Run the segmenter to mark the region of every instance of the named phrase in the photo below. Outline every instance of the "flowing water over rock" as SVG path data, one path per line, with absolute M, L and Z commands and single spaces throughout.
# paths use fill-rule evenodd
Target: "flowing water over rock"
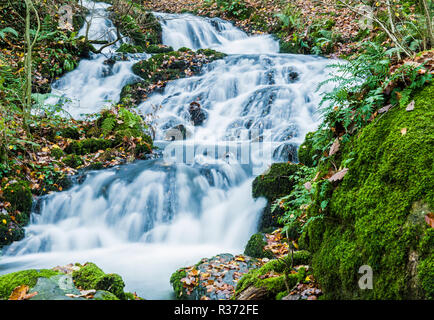
M 319 120 L 314 114 L 320 98 L 316 88 L 318 83 L 326 79 L 325 67 L 329 61 L 318 57 L 278 54 L 278 44 L 269 36 L 249 37 L 226 21 L 183 15 L 156 14 L 162 23 L 164 44 L 176 47 L 213 48 L 229 54 L 226 58 L 207 65 L 199 76 L 171 82 L 161 94 L 155 94 L 139 106 L 141 111 L 149 112 L 156 106 L 163 106 L 158 112 L 156 142 L 163 150 L 164 157 L 156 160 L 142 161 L 120 167 L 88 173 L 85 181 L 64 192 L 45 196 L 41 201 L 38 211 L 33 213 L 24 239 L 4 249 L 0 262 L 0 274 L 23 269 L 49 267 L 76 262 L 93 261 L 108 272 L 120 273 L 126 282 L 126 290 L 133 291 L 148 299 L 171 299 L 170 276 L 178 267 L 194 264 L 202 258 L 226 252 L 236 254 L 241 253 L 251 234 L 255 232 L 259 215 L 266 202 L 262 199 L 255 201 L 251 195 L 251 184 L 254 176 L 262 172 L 274 161 L 296 160 L 294 152 L 306 133 L 316 128 Z M 81 103 L 68 103 L 68 111 L 77 117 L 84 112 L 95 112 L 102 108 L 104 99 L 118 99 L 122 86 L 135 78 L 131 71 L 132 64 L 145 56 L 129 56 L 127 61 L 118 61 L 108 71 L 104 62 L 116 47 L 82 62 L 76 70 L 66 75 L 55 84 L 53 92 Z M 190 122 L 189 106 L 196 101 L 206 115 L 202 124 L 197 126 Z M 189 131 L 189 139 L 169 142 L 167 131 L 180 124 Z M 105 15 L 106 5 L 99 3 L 98 12 L 103 18 L 96 20 L 95 34 L 113 26 Z

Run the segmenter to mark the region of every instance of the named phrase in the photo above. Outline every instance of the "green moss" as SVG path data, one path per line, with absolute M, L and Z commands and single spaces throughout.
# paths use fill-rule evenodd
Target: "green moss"
M 93 263 L 88 262 L 78 270 L 74 271 L 72 275 L 76 286 L 85 290 L 89 290 L 94 289 L 107 291 L 113 294 L 120 299 L 125 299 L 125 294 L 123 290 L 125 285 L 122 279 L 119 275 L 115 274 L 106 274 L 97 266 Z
M 117 296 L 110 292 L 101 290 L 99 290 L 95 293 L 94 298 L 94 300 L 119 300 L 119 298 Z
M 65 152 L 69 154 L 82 155 L 91 154 L 89 153 L 94 153 L 100 150 L 104 150 L 113 146 L 113 142 L 111 140 L 92 138 L 81 140 L 71 142 L 65 149 Z
M 74 154 L 72 154 L 67 156 L 61 161 L 64 163 L 64 164 L 72 168 L 77 168 L 83 164 L 83 163 L 81 159 L 78 155 Z
M 120 275 L 116 274 L 105 274 L 96 281 L 95 289 L 100 290 L 104 290 L 110 292 L 120 299 L 125 299 L 124 289 L 125 285 L 125 284 Z
M 30 287 L 30 288 L 36 285 L 38 278 L 42 277 L 49 278 L 60 273 L 50 270 L 44 269 L 39 270 L 28 270 L 16 272 L 0 276 L 0 299 L 7 300 L 15 288 L 21 285 L 26 285 Z
M 316 146 L 314 147 L 313 145 L 315 132 L 311 132 L 306 135 L 305 140 L 300 146 L 298 150 L 298 158 L 299 162 L 307 166 L 311 167 L 318 163 L 319 158 L 320 160 L 321 153 L 321 149 Z
M 74 271 L 72 275 L 76 286 L 81 288 L 85 290 L 95 289 L 98 282 L 100 278 L 102 278 L 105 274 L 100 268 L 93 263 L 88 262 L 82 267 L 78 270 Z
M 159 45 L 150 45 L 145 48 L 145 52 L 149 54 L 158 54 L 163 53 L 172 52 L 175 50 L 171 47 Z
M 237 284 L 235 292 L 235 296 L 239 295 L 243 291 L 249 287 L 254 286 L 258 288 L 263 288 L 267 290 L 267 298 L 273 299 L 281 292 L 286 291 L 285 276 L 283 273 L 285 266 L 281 261 L 275 259 L 270 261 L 260 268 L 259 269 L 251 270 L 241 278 Z M 302 275 L 297 273 L 298 274 L 288 274 L 287 280 L 289 288 L 295 286 L 298 282 L 302 280 Z M 273 277 L 262 279 L 260 278 L 265 275 L 270 274 L 270 271 L 281 275 Z
M 278 217 L 282 214 L 282 210 L 278 207 L 272 214 L 271 209 L 271 205 L 273 201 L 290 193 L 295 185 L 295 181 L 290 177 L 299 170 L 299 165 L 288 163 L 274 163 L 267 172 L 255 178 L 252 185 L 252 194 L 254 198 L 264 197 L 269 201 L 263 212 L 259 225 L 259 230 L 264 230 L 270 227 L 277 227 L 281 225 L 278 222 Z
M 180 269 L 171 275 L 170 282 L 174 290 L 176 299 L 182 299 L 186 297 L 186 293 L 185 295 L 184 290 L 181 280 L 182 278 L 186 277 L 187 273 L 184 269 Z
M 63 150 L 60 148 L 56 147 L 51 150 L 51 155 L 56 159 L 60 159 L 64 154 Z
M 22 226 L 12 221 L 10 216 L 8 215 L 10 214 L 0 214 L 0 248 L 6 245 L 8 245 L 14 241 L 18 241 L 24 238 L 25 233 L 24 230 Z
M 136 53 L 140 53 L 144 52 L 144 48 L 140 46 L 136 46 L 131 44 L 125 43 L 123 43 L 116 51 L 116 52 L 123 53 L 132 53 L 132 54 Z
M 421 286 L 424 291 L 426 295 L 426 298 L 430 299 L 434 299 L 434 255 L 432 254 L 426 259 L 421 261 L 419 265 L 418 266 L 418 277 L 421 284 Z
M 408 285 L 411 275 L 408 271 L 410 250 L 419 250 L 421 257 L 418 269 L 420 281 L 426 297 L 432 293 L 432 270 L 432 252 L 425 247 L 431 241 L 426 236 L 428 227 L 423 221 L 423 216 L 420 212 L 426 206 L 434 208 L 434 191 L 431 184 L 434 179 L 433 157 L 434 153 L 434 110 L 431 105 L 434 98 L 434 85 L 431 84 L 414 96 L 416 109 L 408 113 L 405 108 L 395 107 L 376 119 L 353 138 L 342 152 L 341 160 L 354 158 L 344 179 L 337 187 L 331 190 L 330 202 L 323 221 L 315 221 L 309 225 L 305 240 L 313 254 L 312 264 L 315 277 L 320 283 L 327 298 L 340 299 L 396 299 L 417 298 L 418 294 Z M 361 265 L 369 265 L 373 271 L 373 290 L 361 290 L 358 286 L 358 280 L 361 276 L 358 271 Z M 320 195 L 318 194 L 309 212 L 310 218 L 319 214 Z M 400 133 L 403 128 L 407 129 L 406 134 Z
M 251 257 L 260 258 L 273 258 L 274 256 L 272 252 L 264 250 L 264 248 L 267 244 L 267 243 L 264 238 L 264 234 L 258 233 L 253 235 L 252 235 L 247 244 L 245 248 L 244 254 Z
M 23 181 L 19 181 L 9 185 L 3 189 L 3 197 L 5 201 L 10 203 L 12 210 L 18 210 L 23 214 L 27 216 L 30 214 L 32 206 L 33 199 L 32 195 L 31 190 L 27 182 Z
M 60 136 L 65 137 L 63 138 L 78 139 L 80 138 L 80 133 L 78 129 L 74 127 L 66 127 L 60 131 Z
M 283 196 L 290 193 L 294 185 L 294 181 L 289 178 L 300 169 L 298 165 L 290 163 L 274 163 L 269 170 L 255 179 L 252 186 L 252 194 L 254 198 L 263 197 L 270 201 L 274 201 L 274 200 Z

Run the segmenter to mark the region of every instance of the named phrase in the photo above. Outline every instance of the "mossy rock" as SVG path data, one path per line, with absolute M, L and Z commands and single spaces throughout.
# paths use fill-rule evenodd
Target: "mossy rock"
M 113 294 L 120 299 L 125 299 L 124 288 L 125 284 L 120 276 L 116 274 L 106 274 L 97 266 L 93 263 L 88 262 L 84 265 L 78 270 L 74 271 L 72 275 L 76 286 L 85 290 L 89 290 L 94 289 L 107 291 Z
M 18 210 L 23 214 L 27 216 L 31 213 L 33 199 L 32 195 L 31 190 L 27 182 L 23 181 L 17 181 L 19 182 L 12 183 L 3 189 L 3 197 L 5 201 L 10 203 L 12 210 Z
M 144 49 L 145 52 L 149 54 L 156 54 L 172 52 L 174 51 L 173 47 L 160 45 L 150 45 Z
M 130 44 L 126 43 L 124 43 L 115 51 L 117 52 L 126 54 L 130 53 L 131 54 L 140 53 L 144 52 L 144 48 L 143 47 Z
M 241 278 L 236 286 L 235 297 L 236 298 L 246 289 L 251 286 L 263 289 L 267 292 L 264 296 L 265 299 L 274 299 L 282 292 L 286 292 L 285 275 L 284 276 L 285 268 L 285 264 L 275 258 L 258 269 L 250 271 Z M 288 274 L 287 281 L 290 288 L 294 287 L 299 282 L 305 278 L 305 270 L 302 268 L 301 272 L 293 274 Z M 271 271 L 279 276 L 267 278 L 264 279 L 264 276 L 270 273 Z
M 78 129 L 74 127 L 66 127 L 60 131 L 60 136 L 62 136 L 62 137 L 76 140 L 80 138 L 80 133 Z
M 187 274 L 185 270 L 183 269 L 179 269 L 174 273 L 172 274 L 170 280 L 170 284 L 172 285 L 175 295 L 176 299 L 185 299 L 187 296 L 183 287 L 183 285 L 181 281 Z
M 64 153 L 62 149 L 58 147 L 56 147 L 51 150 L 51 154 L 55 159 L 59 159 L 64 156 Z
M 267 244 L 262 233 L 259 233 L 252 235 L 247 244 L 245 248 L 244 254 L 251 257 L 258 258 L 267 258 L 272 259 L 274 256 L 272 252 L 268 250 L 264 250 L 264 248 Z
M 4 246 L 8 245 L 15 241 L 18 241 L 24 238 L 25 234 L 23 227 L 20 225 L 11 220 L 11 217 L 7 214 L 0 214 L 0 249 Z
M 73 154 L 66 156 L 62 161 L 64 164 L 72 168 L 77 168 L 82 165 L 83 165 L 83 163 L 81 159 L 78 155 L 74 154 Z
M 71 142 L 65 149 L 65 152 L 69 154 L 82 155 L 91 154 L 89 153 L 94 153 L 100 150 L 104 150 L 113 146 L 113 141 L 104 139 L 90 138 Z
M 102 290 L 98 290 L 95 294 L 93 299 L 96 300 L 120 300 L 117 296 L 110 292 Z
M 315 277 L 319 282 L 327 299 L 409 299 L 432 298 L 434 294 L 434 288 L 432 280 L 433 260 L 433 231 L 424 221 L 424 214 L 419 210 L 434 210 L 434 190 L 431 185 L 434 180 L 434 110 L 431 105 L 434 98 L 434 85 L 431 84 L 414 95 L 415 107 L 410 113 L 403 107 L 396 106 L 361 130 L 342 150 L 342 161 L 353 158 L 348 167 L 349 171 L 339 185 L 333 188 L 328 196 L 330 203 L 326 210 L 319 212 L 320 194 L 316 195 L 308 213 L 309 217 L 314 217 L 320 214 L 324 215 L 324 219 L 312 221 L 303 237 L 313 255 L 312 262 Z M 373 290 L 363 290 L 359 288 L 358 281 L 362 275 L 357 272 L 362 265 L 371 266 L 373 273 Z
M 30 287 L 30 288 L 35 286 L 39 278 L 49 278 L 58 275 L 59 273 L 55 271 L 46 269 L 39 270 L 28 270 L 16 272 L 0 276 L 0 300 L 7 300 L 15 288 L 21 285 L 26 285 Z
M 273 201 L 290 193 L 295 185 L 295 181 L 291 177 L 299 170 L 300 166 L 296 164 L 288 163 L 276 163 L 271 166 L 271 168 L 263 174 L 255 178 L 252 185 L 252 194 L 254 198 L 265 197 L 268 201 L 267 205 L 262 214 L 258 229 L 262 231 L 271 227 L 279 227 L 278 218 L 282 213 L 280 208 L 278 208 L 273 212 L 271 212 L 271 206 Z
M 311 132 L 306 135 L 304 142 L 300 145 L 300 146 L 298 150 L 298 161 L 302 164 L 303 164 L 309 167 L 312 167 L 317 164 L 322 152 L 321 149 L 324 146 L 314 146 L 314 138 L 315 132 Z

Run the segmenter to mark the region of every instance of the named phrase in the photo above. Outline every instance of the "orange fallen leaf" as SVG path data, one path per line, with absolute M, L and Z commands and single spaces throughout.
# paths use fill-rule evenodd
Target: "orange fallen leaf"
M 28 294 L 26 293 L 29 291 L 29 287 L 25 285 L 21 285 L 21 286 L 16 287 L 11 294 L 8 300 L 26 300 L 31 298 L 37 295 L 39 293 L 35 292 Z

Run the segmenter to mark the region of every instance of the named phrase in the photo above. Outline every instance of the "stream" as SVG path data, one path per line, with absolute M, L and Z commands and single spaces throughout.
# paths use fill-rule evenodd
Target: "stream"
M 170 276 L 178 268 L 194 264 L 204 257 L 211 257 L 221 253 L 241 254 L 249 238 L 256 230 L 260 214 L 266 203 L 264 199 L 254 200 L 251 195 L 251 185 L 254 178 L 266 170 L 272 162 L 296 161 L 296 149 L 307 133 L 318 128 L 320 118 L 315 112 L 321 98 L 316 86 L 328 77 L 326 66 L 330 60 L 315 56 L 280 54 L 278 42 L 268 35 L 249 36 L 229 23 L 217 18 L 202 18 L 187 14 L 176 14 L 155 13 L 163 28 L 163 44 L 176 48 L 187 47 L 193 49 L 210 48 L 229 54 L 225 58 L 205 65 L 199 75 L 170 82 L 161 93 L 155 93 L 137 108 L 145 114 L 159 106 L 155 144 L 163 151 L 160 158 L 87 173 L 85 180 L 66 191 L 47 195 L 41 199 L 39 209 L 33 212 L 23 240 L 4 248 L 0 261 L 0 274 L 31 268 L 46 268 L 78 262 L 94 262 L 106 272 L 120 274 L 126 283 L 126 291 L 134 292 L 147 299 L 173 299 Z M 151 57 L 147 54 L 128 55 L 126 60 L 115 59 L 116 63 L 110 66 L 103 62 L 109 57 L 116 57 L 115 49 L 121 44 L 117 44 L 81 62 L 77 68 L 54 83 L 50 103 L 62 102 L 73 117 L 79 118 L 84 114 L 96 112 L 118 100 L 123 86 L 138 79 L 131 70 L 133 63 Z M 108 4 L 85 1 L 86 5 L 94 17 L 89 38 L 109 40 L 114 28 L 106 11 Z M 193 101 L 199 102 L 206 115 L 205 123 L 195 127 L 190 123 L 188 108 Z M 167 142 L 167 130 L 182 124 L 187 129 L 188 137 L 186 141 Z

